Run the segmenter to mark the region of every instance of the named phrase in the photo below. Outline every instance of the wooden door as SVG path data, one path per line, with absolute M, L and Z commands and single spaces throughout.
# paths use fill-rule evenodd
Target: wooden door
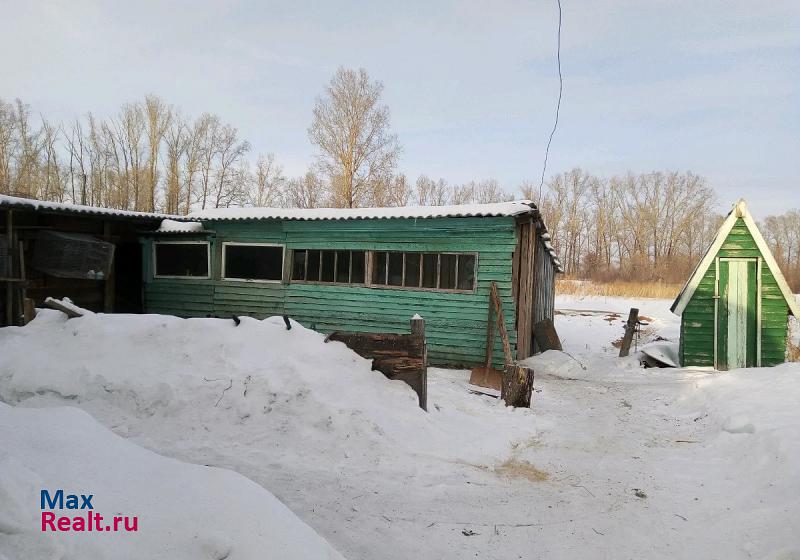
M 752 259 L 719 259 L 719 300 L 717 320 L 716 345 L 717 369 L 724 370 L 757 366 L 757 276 L 757 261 Z

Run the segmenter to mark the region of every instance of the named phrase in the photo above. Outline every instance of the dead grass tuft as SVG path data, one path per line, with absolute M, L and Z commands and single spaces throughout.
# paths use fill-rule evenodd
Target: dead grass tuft
M 533 482 L 542 482 L 548 480 L 550 474 L 539 469 L 527 461 L 511 458 L 493 469 L 498 474 L 515 478 L 523 478 Z
M 605 296 L 639 298 L 674 299 L 683 285 L 659 282 L 617 281 L 603 283 L 565 278 L 556 280 L 556 294 L 584 296 Z
M 790 338 L 787 343 L 788 355 L 788 361 L 793 362 L 800 362 L 800 345 L 794 343 Z

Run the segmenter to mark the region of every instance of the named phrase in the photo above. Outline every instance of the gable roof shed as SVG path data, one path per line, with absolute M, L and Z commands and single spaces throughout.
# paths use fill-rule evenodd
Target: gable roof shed
M 744 200 L 739 200 L 724 221 L 712 243 L 692 273 L 670 309 L 681 318 L 681 361 L 683 365 L 713 367 L 720 369 L 778 364 L 785 360 L 788 313 L 800 317 L 800 308 L 774 257 L 751 215 Z

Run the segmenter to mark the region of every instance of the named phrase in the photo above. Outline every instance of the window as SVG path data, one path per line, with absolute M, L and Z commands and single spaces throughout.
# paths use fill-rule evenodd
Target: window
M 209 270 L 210 256 L 209 243 L 205 241 L 184 241 L 180 242 L 153 242 L 154 278 L 209 278 Z
M 335 250 L 321 250 L 301 249 L 293 251 L 292 264 L 292 280 L 303 282 L 318 282 L 336 284 L 365 284 L 365 251 Z
M 372 285 L 424 289 L 433 289 L 459 291 L 473 291 L 475 286 L 475 270 L 476 255 L 470 254 L 403 252 L 372 252 Z
M 272 282 L 280 282 L 283 277 L 284 247 L 279 245 L 252 243 L 237 243 L 227 242 L 223 244 L 222 265 L 222 278 L 226 280 L 234 280 Z

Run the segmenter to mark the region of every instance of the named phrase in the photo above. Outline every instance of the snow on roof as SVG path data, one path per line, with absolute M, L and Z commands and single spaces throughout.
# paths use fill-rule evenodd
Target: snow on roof
M 273 219 L 296 220 L 326 220 L 428 218 L 461 217 L 511 217 L 533 212 L 537 208 L 533 202 L 525 200 L 519 201 L 481 204 L 438 206 L 373 207 L 369 208 L 316 208 L 312 209 L 256 207 L 246 208 L 221 208 L 200 210 L 190 213 L 188 217 L 192 219 L 209 221 L 220 220 L 250 220 Z
M 168 219 L 164 219 L 156 231 L 158 233 L 201 233 L 205 231 L 201 222 L 185 222 Z
M 141 212 L 126 210 L 122 210 L 75 204 L 46 201 L 5 195 L 0 195 L 0 208 L 14 208 L 47 211 L 55 213 L 77 214 L 116 217 L 123 217 L 137 219 L 160 219 L 166 217 L 178 219 L 181 217 L 164 214 Z

